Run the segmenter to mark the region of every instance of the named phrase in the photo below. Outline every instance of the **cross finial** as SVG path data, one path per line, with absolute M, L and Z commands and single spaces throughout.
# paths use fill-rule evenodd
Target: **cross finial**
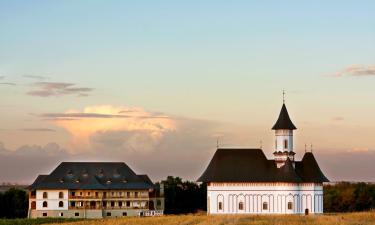
M 285 90 L 283 90 L 283 104 L 285 104 Z

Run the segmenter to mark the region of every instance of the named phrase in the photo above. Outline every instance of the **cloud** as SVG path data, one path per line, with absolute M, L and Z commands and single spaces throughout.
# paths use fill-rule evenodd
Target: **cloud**
M 340 116 L 336 116 L 338 117 L 333 117 L 332 120 L 337 122 L 345 120 L 344 119 L 344 118 Z
M 72 156 L 65 149 L 61 148 L 58 144 L 54 143 L 50 143 L 44 146 L 34 145 L 25 145 L 20 147 L 15 150 L 10 150 L 6 148 L 1 142 L 0 145 L 0 180 L 5 182 L 16 182 L 24 184 L 30 184 L 36 178 L 38 174 L 43 174 L 50 173 L 52 169 L 58 165 L 62 160 L 68 160 L 72 158 Z
M 48 120 L 55 125 L 63 128 L 71 134 L 73 138 L 72 143 L 74 149 L 79 149 L 85 151 L 92 150 L 94 145 L 100 145 L 99 143 L 106 143 L 110 145 L 114 142 L 118 144 L 121 149 L 128 151 L 132 151 L 136 150 L 141 152 L 153 150 L 155 146 L 166 133 L 176 130 L 176 122 L 167 116 L 145 111 L 141 108 L 116 107 L 111 105 L 89 106 L 81 111 L 77 110 L 70 110 L 64 113 L 49 113 L 41 115 L 41 117 Z
M 35 75 L 23 75 L 24 78 L 28 78 L 38 80 L 43 80 L 47 79 L 47 77 Z
M 71 95 L 75 95 L 79 97 L 89 96 L 87 95 L 93 90 L 92 88 L 82 87 L 76 87 L 76 85 L 72 83 L 54 82 L 37 82 L 33 85 L 37 88 L 33 90 L 26 93 L 29 95 L 34 96 L 45 97 L 56 96 Z
M 4 76 L 0 76 L 0 80 L 4 79 L 6 77 Z
M 366 66 L 360 65 L 352 65 L 334 74 L 333 76 L 337 77 L 350 76 L 374 76 L 375 74 L 375 65 L 370 65 Z
M 47 128 L 24 128 L 26 129 L 21 129 L 22 131 L 31 132 L 56 132 L 56 130 Z
M 349 152 L 359 153 L 364 152 L 369 152 L 370 151 L 369 148 L 365 147 L 355 147 L 348 151 Z
M 16 83 L 7 82 L 4 82 L 0 83 L 0 85 L 5 85 L 12 86 L 16 86 Z

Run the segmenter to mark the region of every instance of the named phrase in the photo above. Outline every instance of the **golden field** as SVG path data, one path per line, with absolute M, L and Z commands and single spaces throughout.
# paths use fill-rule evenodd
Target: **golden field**
M 316 216 L 312 215 L 308 216 L 290 215 L 266 216 L 253 216 L 231 215 L 217 216 L 195 215 L 166 216 L 141 218 L 137 217 L 117 218 L 110 219 L 90 220 L 68 223 L 64 223 L 64 225 L 266 225 L 270 224 L 279 225 L 301 225 L 299 224 L 308 225 L 312 224 L 325 225 L 366 225 L 375 224 L 375 212 L 364 212 L 362 213 L 352 213 L 332 214 L 328 214 Z

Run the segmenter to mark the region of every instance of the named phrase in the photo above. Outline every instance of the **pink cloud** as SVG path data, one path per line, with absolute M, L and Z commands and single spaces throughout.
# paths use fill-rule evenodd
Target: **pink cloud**
M 350 76 L 371 76 L 375 75 L 375 65 L 361 66 L 363 65 L 352 65 L 334 74 L 333 76 L 337 77 Z

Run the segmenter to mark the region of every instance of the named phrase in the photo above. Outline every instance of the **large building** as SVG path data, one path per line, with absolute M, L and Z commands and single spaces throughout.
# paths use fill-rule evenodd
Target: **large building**
M 296 161 L 293 149 L 293 132 L 296 128 L 289 116 L 285 104 L 283 104 L 277 121 L 272 129 L 275 130 L 275 148 L 273 152 L 274 158 L 268 160 L 261 149 L 241 149 L 225 148 L 217 150 L 207 168 L 198 181 L 207 183 L 207 208 L 208 214 L 307 214 L 311 213 L 316 214 L 323 213 L 323 182 L 328 182 L 328 180 L 321 171 L 315 158 L 312 152 L 305 152 L 301 161 Z
M 124 163 L 98 162 L 62 162 L 50 175 L 39 175 L 35 181 L 29 188 L 29 218 L 48 217 L 89 218 L 115 217 L 130 216 L 145 216 L 162 215 L 164 208 L 164 193 L 163 186 L 153 184 L 147 175 L 137 175 Z

